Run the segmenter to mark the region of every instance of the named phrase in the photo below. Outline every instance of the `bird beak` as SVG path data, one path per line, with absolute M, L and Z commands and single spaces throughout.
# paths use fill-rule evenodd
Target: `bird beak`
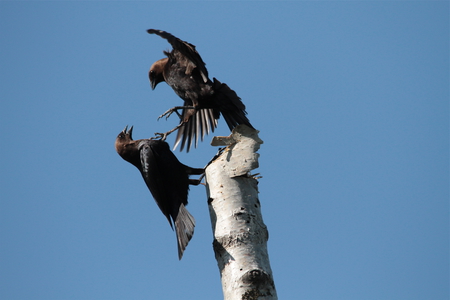
M 150 84 L 153 91 L 154 90 L 156 86 L 157 85 L 155 80 L 150 80 Z
M 128 127 L 128 125 L 127 125 L 122 132 L 124 135 L 129 135 L 129 136 L 132 140 L 132 134 L 133 126 L 129 127 L 131 128 L 129 130 Z M 128 130 L 127 132 L 127 128 Z
M 130 137 L 131 138 L 132 138 L 132 134 L 133 126 L 131 126 L 127 133 Z

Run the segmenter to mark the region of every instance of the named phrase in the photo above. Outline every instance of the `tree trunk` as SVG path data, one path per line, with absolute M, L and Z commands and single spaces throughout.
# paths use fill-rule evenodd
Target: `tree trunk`
M 258 182 L 254 175 L 249 175 L 250 171 L 258 167 L 258 160 L 259 154 L 255 153 L 263 142 L 258 136 L 259 132 L 244 125 L 240 125 L 234 129 L 229 137 L 214 137 L 212 145 L 229 145 L 206 169 L 206 184 L 209 208 L 214 238 L 213 247 L 221 276 L 223 291 L 225 300 L 248 300 L 277 299 L 276 292 L 267 250 L 268 231 L 262 219 L 260 204 L 258 197 Z

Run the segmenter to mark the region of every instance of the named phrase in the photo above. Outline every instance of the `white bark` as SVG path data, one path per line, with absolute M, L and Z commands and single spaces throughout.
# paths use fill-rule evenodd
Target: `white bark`
M 230 137 L 225 137 L 214 138 L 212 145 L 225 144 L 229 145 L 223 153 L 206 168 L 206 183 L 208 198 L 208 202 L 214 237 L 213 246 L 220 273 L 225 300 L 257 300 L 273 300 L 277 297 L 267 250 L 268 231 L 262 219 L 257 185 L 258 181 L 248 173 L 258 167 L 258 160 L 259 154 L 255 153 L 263 142 L 257 135 L 258 131 L 251 129 L 243 124 L 234 129 Z

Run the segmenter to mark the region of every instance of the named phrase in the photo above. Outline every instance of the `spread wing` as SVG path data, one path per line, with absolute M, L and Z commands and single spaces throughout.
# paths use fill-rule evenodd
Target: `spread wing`
M 215 92 L 213 96 L 215 102 L 223 116 L 230 130 L 233 130 L 236 126 L 240 124 L 244 124 L 251 128 L 254 128 L 247 117 L 247 113 L 245 110 L 245 106 L 235 91 L 230 88 L 227 84 L 221 82 L 215 78 L 213 78 L 213 85 Z
M 194 68 L 197 68 L 201 75 L 204 82 L 206 83 L 208 80 L 208 74 L 206 66 L 198 52 L 196 51 L 195 46 L 185 41 L 183 41 L 169 33 L 161 30 L 149 29 L 146 31 L 150 34 L 156 34 L 165 39 L 172 45 L 173 49 L 179 52 L 190 62 L 186 68 L 186 74 L 189 75 L 191 74 Z
M 180 143 L 181 143 L 180 151 L 183 151 L 184 147 L 187 146 L 187 151 L 188 153 L 193 143 L 195 148 L 197 147 L 199 138 L 203 141 L 205 135 L 210 133 L 214 131 L 217 126 L 218 122 L 219 113 L 215 113 L 213 109 L 208 108 L 204 108 L 196 111 L 196 112 L 191 109 L 183 109 L 182 116 L 182 120 L 186 119 L 186 115 L 191 115 L 187 122 L 185 122 L 178 130 L 173 149 L 175 150 Z

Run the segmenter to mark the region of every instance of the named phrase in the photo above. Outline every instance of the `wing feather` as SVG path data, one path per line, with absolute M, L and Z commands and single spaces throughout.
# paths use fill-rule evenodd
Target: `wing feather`
M 191 74 L 194 68 L 197 68 L 201 74 L 202 78 L 205 83 L 208 81 L 208 73 L 206 67 L 206 65 L 199 54 L 196 50 L 194 45 L 180 39 L 165 31 L 153 29 L 149 29 L 146 31 L 150 34 L 156 34 L 161 37 L 165 39 L 172 45 L 173 49 L 178 51 L 186 57 L 192 64 L 189 65 L 186 70 L 186 74 L 189 75 Z

